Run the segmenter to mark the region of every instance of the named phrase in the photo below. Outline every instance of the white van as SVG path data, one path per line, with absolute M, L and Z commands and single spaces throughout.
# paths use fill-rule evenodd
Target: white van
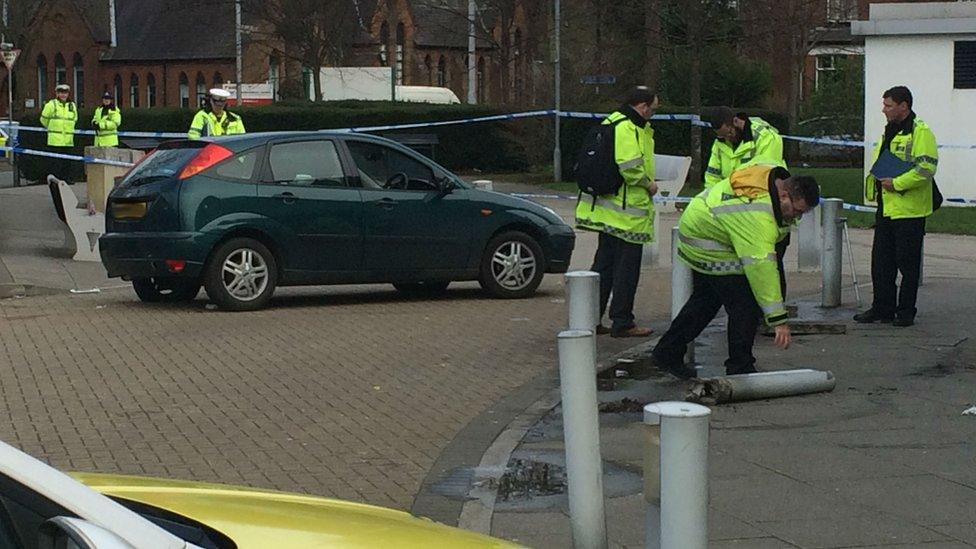
M 396 88 L 397 101 L 442 104 L 459 104 L 460 100 L 454 92 L 448 88 L 429 86 L 410 86 L 398 85 Z

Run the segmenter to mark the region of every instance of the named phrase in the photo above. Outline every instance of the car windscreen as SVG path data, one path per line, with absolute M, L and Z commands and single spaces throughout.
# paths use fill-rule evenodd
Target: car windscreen
M 174 176 L 201 150 L 197 147 L 183 147 L 175 148 L 158 149 L 143 160 L 131 170 L 122 182 L 123 185 L 139 185 Z

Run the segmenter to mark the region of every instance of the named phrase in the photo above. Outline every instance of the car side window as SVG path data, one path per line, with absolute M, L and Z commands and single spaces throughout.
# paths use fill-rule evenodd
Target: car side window
M 359 141 L 348 141 L 347 145 L 356 164 L 361 179 L 366 187 L 406 190 L 428 191 L 436 189 L 433 170 L 421 162 L 399 151 L 384 145 Z
M 0 474 L 0 514 L 7 539 L 4 539 L 4 534 L 0 534 L 1 547 L 10 547 L 32 549 L 37 548 L 37 532 L 43 522 L 56 516 L 73 516 L 75 515 L 30 489 L 19 482 L 5 475 Z
M 213 168 L 213 173 L 216 177 L 238 181 L 252 181 L 259 154 L 264 151 L 261 147 L 235 156 L 224 161 Z
M 346 186 L 345 179 L 337 149 L 333 141 L 325 140 L 280 143 L 272 145 L 269 159 L 273 183 L 293 186 Z

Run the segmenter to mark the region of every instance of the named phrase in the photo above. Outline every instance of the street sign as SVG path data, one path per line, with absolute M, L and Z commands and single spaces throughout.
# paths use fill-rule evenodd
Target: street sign
M 12 49 L 10 50 L 0 51 L 0 55 L 2 58 L 4 64 L 8 70 L 11 70 L 17 59 L 21 51 L 20 49 Z
M 591 76 L 586 76 L 581 79 L 581 83 L 591 85 L 612 85 L 616 83 L 616 77 L 613 75 L 589 75 Z

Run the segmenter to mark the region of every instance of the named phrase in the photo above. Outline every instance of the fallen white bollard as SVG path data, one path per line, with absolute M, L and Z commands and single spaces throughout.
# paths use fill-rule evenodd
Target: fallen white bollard
M 727 376 L 692 380 L 693 385 L 686 396 L 686 400 L 709 405 L 751 400 L 764 399 L 832 391 L 837 383 L 832 372 L 807 369 L 800 369 Z

